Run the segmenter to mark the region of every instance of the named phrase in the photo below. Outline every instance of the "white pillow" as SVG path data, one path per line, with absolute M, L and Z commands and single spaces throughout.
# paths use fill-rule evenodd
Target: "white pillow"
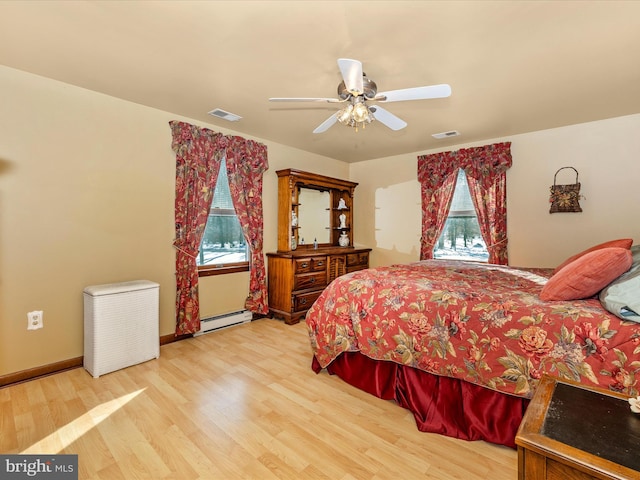
M 634 262 L 631 268 L 611 283 L 600 292 L 599 298 L 604 308 L 622 319 L 640 323 L 640 262 L 635 263 L 635 255 Z M 637 252 L 631 252 L 640 254 L 640 250 Z

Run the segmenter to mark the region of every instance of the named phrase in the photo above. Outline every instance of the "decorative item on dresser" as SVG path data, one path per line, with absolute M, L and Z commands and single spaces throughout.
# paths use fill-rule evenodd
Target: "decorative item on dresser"
M 353 243 L 353 194 L 357 183 L 298 170 L 288 169 L 278 171 L 278 252 L 267 253 L 268 263 L 268 287 L 270 312 L 272 316 L 284 319 L 287 324 L 297 324 L 327 285 L 336 278 L 347 273 L 368 268 L 370 248 L 354 248 Z M 298 240 L 305 237 L 314 239 L 313 244 L 306 245 Z

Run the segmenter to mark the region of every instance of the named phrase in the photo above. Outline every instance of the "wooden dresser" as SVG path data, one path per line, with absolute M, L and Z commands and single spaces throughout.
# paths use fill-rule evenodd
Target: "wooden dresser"
M 277 170 L 278 180 L 278 252 L 267 253 L 269 307 L 272 316 L 284 319 L 287 324 L 297 324 L 328 284 L 341 275 L 369 267 L 369 248 L 354 248 L 353 207 L 353 197 L 357 183 L 293 169 Z
M 287 324 L 297 324 L 328 284 L 337 277 L 347 273 L 368 268 L 369 264 L 369 253 L 371 249 L 343 247 L 323 247 L 318 249 L 305 249 L 283 252 L 268 253 L 268 274 L 269 306 L 272 315 L 277 318 L 283 318 Z
M 632 413 L 626 397 L 601 389 L 588 389 L 583 386 L 544 376 L 525 414 L 515 440 L 518 450 L 518 480 L 525 480 L 626 480 L 640 480 L 640 415 Z

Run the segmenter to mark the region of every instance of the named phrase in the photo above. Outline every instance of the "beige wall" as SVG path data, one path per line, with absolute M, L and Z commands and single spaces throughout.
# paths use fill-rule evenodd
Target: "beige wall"
M 160 335 L 173 333 L 175 310 L 174 251 L 172 247 L 175 176 L 175 157 L 171 149 L 169 121 L 175 119 L 203 125 L 168 113 L 0 66 L 0 217 L 0 375 L 11 373 L 83 356 L 83 290 L 85 286 L 146 278 L 160 284 Z M 268 148 L 270 168 L 264 177 L 265 251 L 276 250 L 277 170 L 291 167 L 343 178 L 348 177 L 348 164 L 264 141 Z M 203 317 L 242 309 L 248 289 L 248 273 L 202 278 L 201 303 Z M 27 332 L 26 313 L 33 310 L 44 310 L 44 329 Z M 209 124 L 211 129 L 225 133 L 235 133 Z
M 373 247 L 372 265 L 383 265 L 419 260 L 421 211 L 420 207 L 420 187 L 416 177 L 417 155 L 503 141 L 512 141 L 513 165 L 507 174 L 509 257 L 511 265 L 553 267 L 572 254 L 594 244 L 614 238 L 632 238 L 640 244 L 640 190 L 637 183 L 640 178 L 640 114 L 491 140 L 473 145 L 462 144 L 449 148 L 360 162 L 350 166 L 350 180 L 361 183 L 356 191 L 355 212 L 356 243 Z M 584 198 L 581 202 L 583 213 L 549 213 L 549 191 L 556 169 L 573 165 L 579 172 Z M 574 183 L 574 178 L 561 172 L 558 183 Z

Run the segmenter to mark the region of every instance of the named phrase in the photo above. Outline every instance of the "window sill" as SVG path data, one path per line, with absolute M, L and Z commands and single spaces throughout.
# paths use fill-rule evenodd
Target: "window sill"
M 433 257 L 434 260 L 441 260 L 446 261 L 450 260 L 455 261 L 462 261 L 487 264 L 488 263 L 488 259 L 469 258 L 449 257 Z
M 243 263 L 241 264 L 226 265 L 216 266 L 206 266 L 198 267 L 198 276 L 203 277 L 219 275 L 249 271 L 249 267 L 248 263 Z

